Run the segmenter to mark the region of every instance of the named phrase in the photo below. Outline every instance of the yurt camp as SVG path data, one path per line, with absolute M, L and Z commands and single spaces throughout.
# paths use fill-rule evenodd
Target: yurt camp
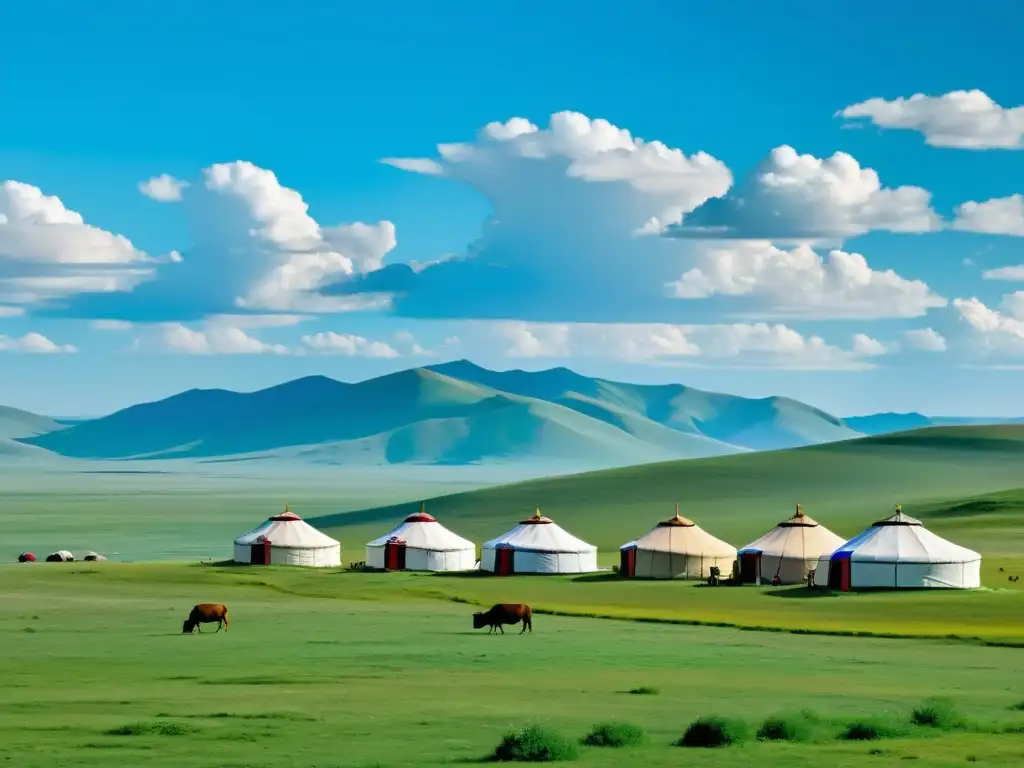
M 452 532 L 425 511 L 425 506 L 421 504 L 420 511 L 405 518 L 402 523 L 388 533 L 366 544 L 366 564 L 373 568 L 392 570 L 427 571 L 472 571 L 476 565 L 476 547 L 474 543 Z
M 839 547 L 829 556 L 820 559 L 815 571 L 814 584 L 842 591 L 877 588 L 904 589 L 934 588 L 967 589 L 980 587 L 981 554 L 943 539 L 929 530 L 920 521 L 903 513 L 898 504 L 894 515 L 874 523 L 867 529 Z
M 515 528 L 503 535 L 483 543 L 481 569 L 500 575 L 510 575 L 515 573 L 540 574 L 565 574 L 594 572 L 598 570 L 597 561 L 597 548 L 577 538 L 543 515 L 538 508 L 532 517 L 521 521 Z
M 710 534 L 687 518 L 680 516 L 678 503 L 676 505 L 675 516 L 661 522 L 641 537 L 620 547 L 620 575 L 630 578 L 667 579 L 703 579 L 708 577 L 712 567 L 718 567 L 722 576 L 727 577 L 732 573 L 737 554 L 734 547 Z
M 816 569 L 819 558 L 826 556 L 844 544 L 844 539 L 834 533 L 804 513 L 802 507 L 798 503 L 795 515 L 785 520 L 756 540 L 738 551 L 740 582 L 758 584 L 765 583 L 786 585 L 791 584 L 806 584 L 809 572 Z
M 335 567 L 341 565 L 341 546 L 338 541 L 321 532 L 290 511 L 287 506 L 282 514 L 272 516 L 255 529 L 235 539 L 234 544 L 234 562 L 256 565 L 287 565 L 317 567 Z

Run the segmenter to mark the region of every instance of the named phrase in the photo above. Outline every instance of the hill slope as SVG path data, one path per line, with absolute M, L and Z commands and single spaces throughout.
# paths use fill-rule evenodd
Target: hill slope
M 0 439 L 13 439 L 33 437 L 62 429 L 63 425 L 53 419 L 26 411 L 0 405 Z
M 317 463 L 413 463 L 462 464 L 491 462 L 559 460 L 576 468 L 624 465 L 688 456 L 720 455 L 741 450 L 699 435 L 687 434 L 655 424 L 634 424 L 631 431 L 558 403 L 503 392 L 420 368 L 350 385 L 322 377 L 309 377 L 250 394 L 218 390 L 193 390 L 158 402 L 134 406 L 114 414 L 23 441 L 68 456 L 91 459 L 178 458 L 287 459 Z M 636 417 L 625 412 L 620 421 L 632 424 Z
M 564 368 L 533 372 L 515 370 L 502 372 L 490 371 L 465 360 L 430 367 L 436 372 L 503 391 L 559 403 L 630 431 L 649 428 L 647 424 L 658 424 L 683 433 L 701 435 L 710 439 L 751 450 L 772 450 L 861 437 L 862 433 L 850 428 L 840 419 L 803 403 L 787 398 L 775 397 L 753 399 L 695 389 L 678 384 L 658 385 L 638 385 L 586 377 Z M 636 422 L 622 425 L 624 413 Z
M 1006 519 L 990 525 L 984 515 L 973 514 L 970 525 L 958 525 L 956 515 L 938 515 L 935 510 L 949 507 L 944 500 L 961 499 L 1021 486 L 1024 475 L 1024 425 L 931 428 L 805 448 L 681 462 L 670 462 L 519 483 L 427 500 L 428 510 L 463 535 L 481 542 L 505 531 L 540 504 L 543 511 L 571 531 L 604 549 L 608 553 L 671 514 L 673 503 L 679 500 L 682 512 L 719 537 L 741 547 L 790 515 L 796 502 L 802 503 L 809 514 L 842 536 L 851 536 L 876 519 L 886 516 L 899 500 L 911 514 L 922 513 L 937 531 L 954 530 L 960 543 L 981 548 L 987 553 L 1024 550 L 1024 536 L 1006 537 Z M 318 519 L 317 524 L 350 539 L 364 536 L 408 513 L 414 505 L 399 505 Z

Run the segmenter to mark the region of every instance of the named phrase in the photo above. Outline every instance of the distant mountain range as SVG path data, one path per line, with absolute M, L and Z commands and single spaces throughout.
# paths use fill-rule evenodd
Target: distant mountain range
M 190 459 L 208 461 L 286 461 L 335 465 L 530 463 L 589 469 L 797 447 L 938 424 L 969 423 L 970 419 L 934 419 L 917 414 L 881 414 L 843 419 L 784 396 L 754 399 L 695 389 L 681 385 L 637 385 L 587 377 L 562 367 L 538 372 L 488 370 L 465 360 L 413 369 L 351 384 L 320 376 L 307 377 L 248 394 L 224 390 L 191 390 L 157 402 L 136 405 L 100 418 L 70 423 L 0 407 L 0 456 L 40 457 L 44 452 L 81 459 Z

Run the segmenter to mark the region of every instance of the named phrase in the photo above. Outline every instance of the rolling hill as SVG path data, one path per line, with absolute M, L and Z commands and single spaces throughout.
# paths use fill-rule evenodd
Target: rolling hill
M 20 437 L 22 443 L 70 457 L 98 460 L 179 458 L 226 461 L 290 461 L 318 464 L 417 464 L 542 463 L 575 470 L 629 465 L 683 458 L 701 458 L 853 438 L 860 435 L 834 416 L 787 398 L 748 399 L 675 385 L 653 386 L 635 385 L 585 377 L 563 368 L 533 373 L 520 371 L 494 372 L 462 360 L 428 369 L 413 369 L 353 384 L 314 375 L 249 394 L 223 390 L 191 390 L 157 402 L 136 405 L 104 417 Z
M 1009 509 L 1005 503 L 979 506 L 978 497 L 1024 486 L 1024 425 L 935 427 L 804 448 L 686 461 L 675 461 L 529 481 L 426 500 L 428 510 L 460 534 L 481 542 L 508 529 L 538 506 L 560 524 L 614 556 L 615 549 L 671 514 L 674 502 L 679 501 L 683 513 L 736 546 L 743 546 L 789 515 L 798 501 L 810 515 L 841 535 L 851 536 L 875 520 L 888 515 L 898 500 L 910 514 L 921 515 L 937 532 L 950 531 L 958 541 L 988 553 L 1024 554 L 1023 504 Z M 378 508 L 320 518 L 315 523 L 346 539 L 358 540 L 396 521 L 414 508 L 414 504 Z
M 0 406 L 0 460 L 7 462 L 14 461 L 28 461 L 33 462 L 48 461 L 61 458 L 51 452 L 40 447 L 20 442 L 21 438 L 29 438 L 54 432 L 64 428 L 62 424 L 50 418 L 15 408 Z

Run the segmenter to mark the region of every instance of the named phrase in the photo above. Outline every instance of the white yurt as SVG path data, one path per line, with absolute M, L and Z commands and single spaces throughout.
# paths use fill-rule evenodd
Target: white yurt
M 452 532 L 425 511 L 425 505 L 421 504 L 420 511 L 405 518 L 401 524 L 386 534 L 366 544 L 366 565 L 375 568 L 393 570 L 426 571 L 467 571 L 476 568 L 476 547 L 474 543 Z
M 804 513 L 802 507 L 798 503 L 795 516 L 781 522 L 774 528 L 753 542 L 738 551 L 740 578 L 742 583 L 806 584 L 810 571 L 816 570 L 819 559 L 843 545 L 844 539 L 834 533 Z
M 620 547 L 620 575 L 629 578 L 672 579 L 706 579 L 710 574 L 710 569 L 717 566 L 723 578 L 730 577 L 738 553 L 734 547 L 708 533 L 691 520 L 680 516 L 677 503 L 675 516 L 660 522 L 651 530 L 639 538 Z
M 508 533 L 483 543 L 481 569 L 500 575 L 510 575 L 514 573 L 552 574 L 588 573 L 597 571 L 597 548 L 577 538 L 546 517 L 541 515 L 539 507 L 533 517 L 523 520 Z
M 74 562 L 74 555 L 69 551 L 65 550 L 61 550 L 48 555 L 45 559 L 46 562 Z
M 284 513 L 271 517 L 255 529 L 235 539 L 234 544 L 234 562 L 257 565 L 288 565 L 318 567 L 336 567 L 341 565 L 341 546 L 338 541 L 321 532 L 290 511 L 286 505 Z
M 931 532 L 918 520 L 903 513 L 901 506 L 897 504 L 895 515 L 877 522 L 836 549 L 830 556 L 821 558 L 816 569 L 814 584 L 844 591 L 867 588 L 932 588 L 967 589 L 980 587 L 981 554 L 952 543 Z

